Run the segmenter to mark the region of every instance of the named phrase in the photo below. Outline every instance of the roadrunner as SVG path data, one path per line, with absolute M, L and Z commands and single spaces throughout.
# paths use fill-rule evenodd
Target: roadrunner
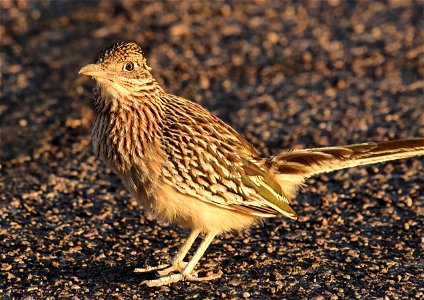
M 96 63 L 83 66 L 78 73 L 93 77 L 97 84 L 94 97 L 94 115 L 92 141 L 95 152 L 101 160 L 119 176 L 130 193 L 144 208 L 163 220 L 191 229 L 189 237 L 169 265 L 133 270 L 139 272 L 157 271 L 160 278 L 144 281 L 148 286 L 158 286 L 182 280 L 202 281 L 217 278 L 221 274 L 215 274 L 205 277 L 198 277 L 192 270 L 217 234 L 228 231 L 245 229 L 263 218 L 274 217 L 280 215 L 296 220 L 296 212 L 289 206 L 299 187 L 304 184 L 305 179 L 317 174 L 357 166 L 416 156 L 424 155 L 424 138 L 409 139 L 385 142 L 356 144 L 345 146 L 284 151 L 274 157 L 264 157 L 237 132 L 201 106 L 186 99 L 166 93 L 153 77 L 140 47 L 133 42 L 119 42 L 103 50 L 98 57 Z M 183 260 L 200 233 L 204 233 L 205 237 L 188 263 Z

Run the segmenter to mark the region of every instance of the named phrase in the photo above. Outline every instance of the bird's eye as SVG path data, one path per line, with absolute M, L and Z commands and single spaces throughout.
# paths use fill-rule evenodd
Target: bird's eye
M 129 62 L 125 64 L 123 69 L 126 71 L 130 71 L 134 70 L 134 63 L 130 62 Z

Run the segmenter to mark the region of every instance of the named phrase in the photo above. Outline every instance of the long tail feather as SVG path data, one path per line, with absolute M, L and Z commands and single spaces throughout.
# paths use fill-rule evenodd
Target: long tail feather
M 387 161 L 424 155 L 424 138 L 418 138 L 414 139 L 410 139 L 373 143 L 367 143 L 336 147 L 330 147 L 288 151 L 279 154 L 271 159 L 270 163 L 274 172 L 282 175 L 306 178 L 321 173 L 329 172 L 345 168 L 378 163 Z

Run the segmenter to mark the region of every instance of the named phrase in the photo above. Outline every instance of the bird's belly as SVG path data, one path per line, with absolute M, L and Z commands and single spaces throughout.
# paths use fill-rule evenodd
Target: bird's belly
M 160 189 L 158 185 L 158 181 L 156 178 L 152 178 L 152 175 L 137 167 L 135 167 L 121 173 L 117 172 L 127 190 L 128 190 L 132 196 L 148 211 L 153 213 L 156 201 L 160 196 Z
M 163 220 L 175 223 L 183 227 L 194 229 L 200 229 L 205 232 L 224 232 L 234 230 L 240 230 L 245 228 L 258 221 L 259 217 L 241 213 L 236 211 L 220 207 L 181 193 L 169 185 L 165 184 L 161 188 L 160 198 L 155 199 L 154 208 L 156 215 Z

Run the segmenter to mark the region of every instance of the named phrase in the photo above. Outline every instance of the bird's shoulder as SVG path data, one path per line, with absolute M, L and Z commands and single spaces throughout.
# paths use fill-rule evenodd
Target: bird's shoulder
M 224 148 L 224 150 L 229 147 L 230 152 L 238 151 L 255 156 L 259 156 L 259 153 L 246 139 L 230 126 L 200 105 L 184 98 L 172 95 L 167 95 L 167 99 L 165 107 L 164 126 L 164 134 L 172 136 L 183 134 L 197 139 L 192 141 L 202 143 L 207 142 Z

